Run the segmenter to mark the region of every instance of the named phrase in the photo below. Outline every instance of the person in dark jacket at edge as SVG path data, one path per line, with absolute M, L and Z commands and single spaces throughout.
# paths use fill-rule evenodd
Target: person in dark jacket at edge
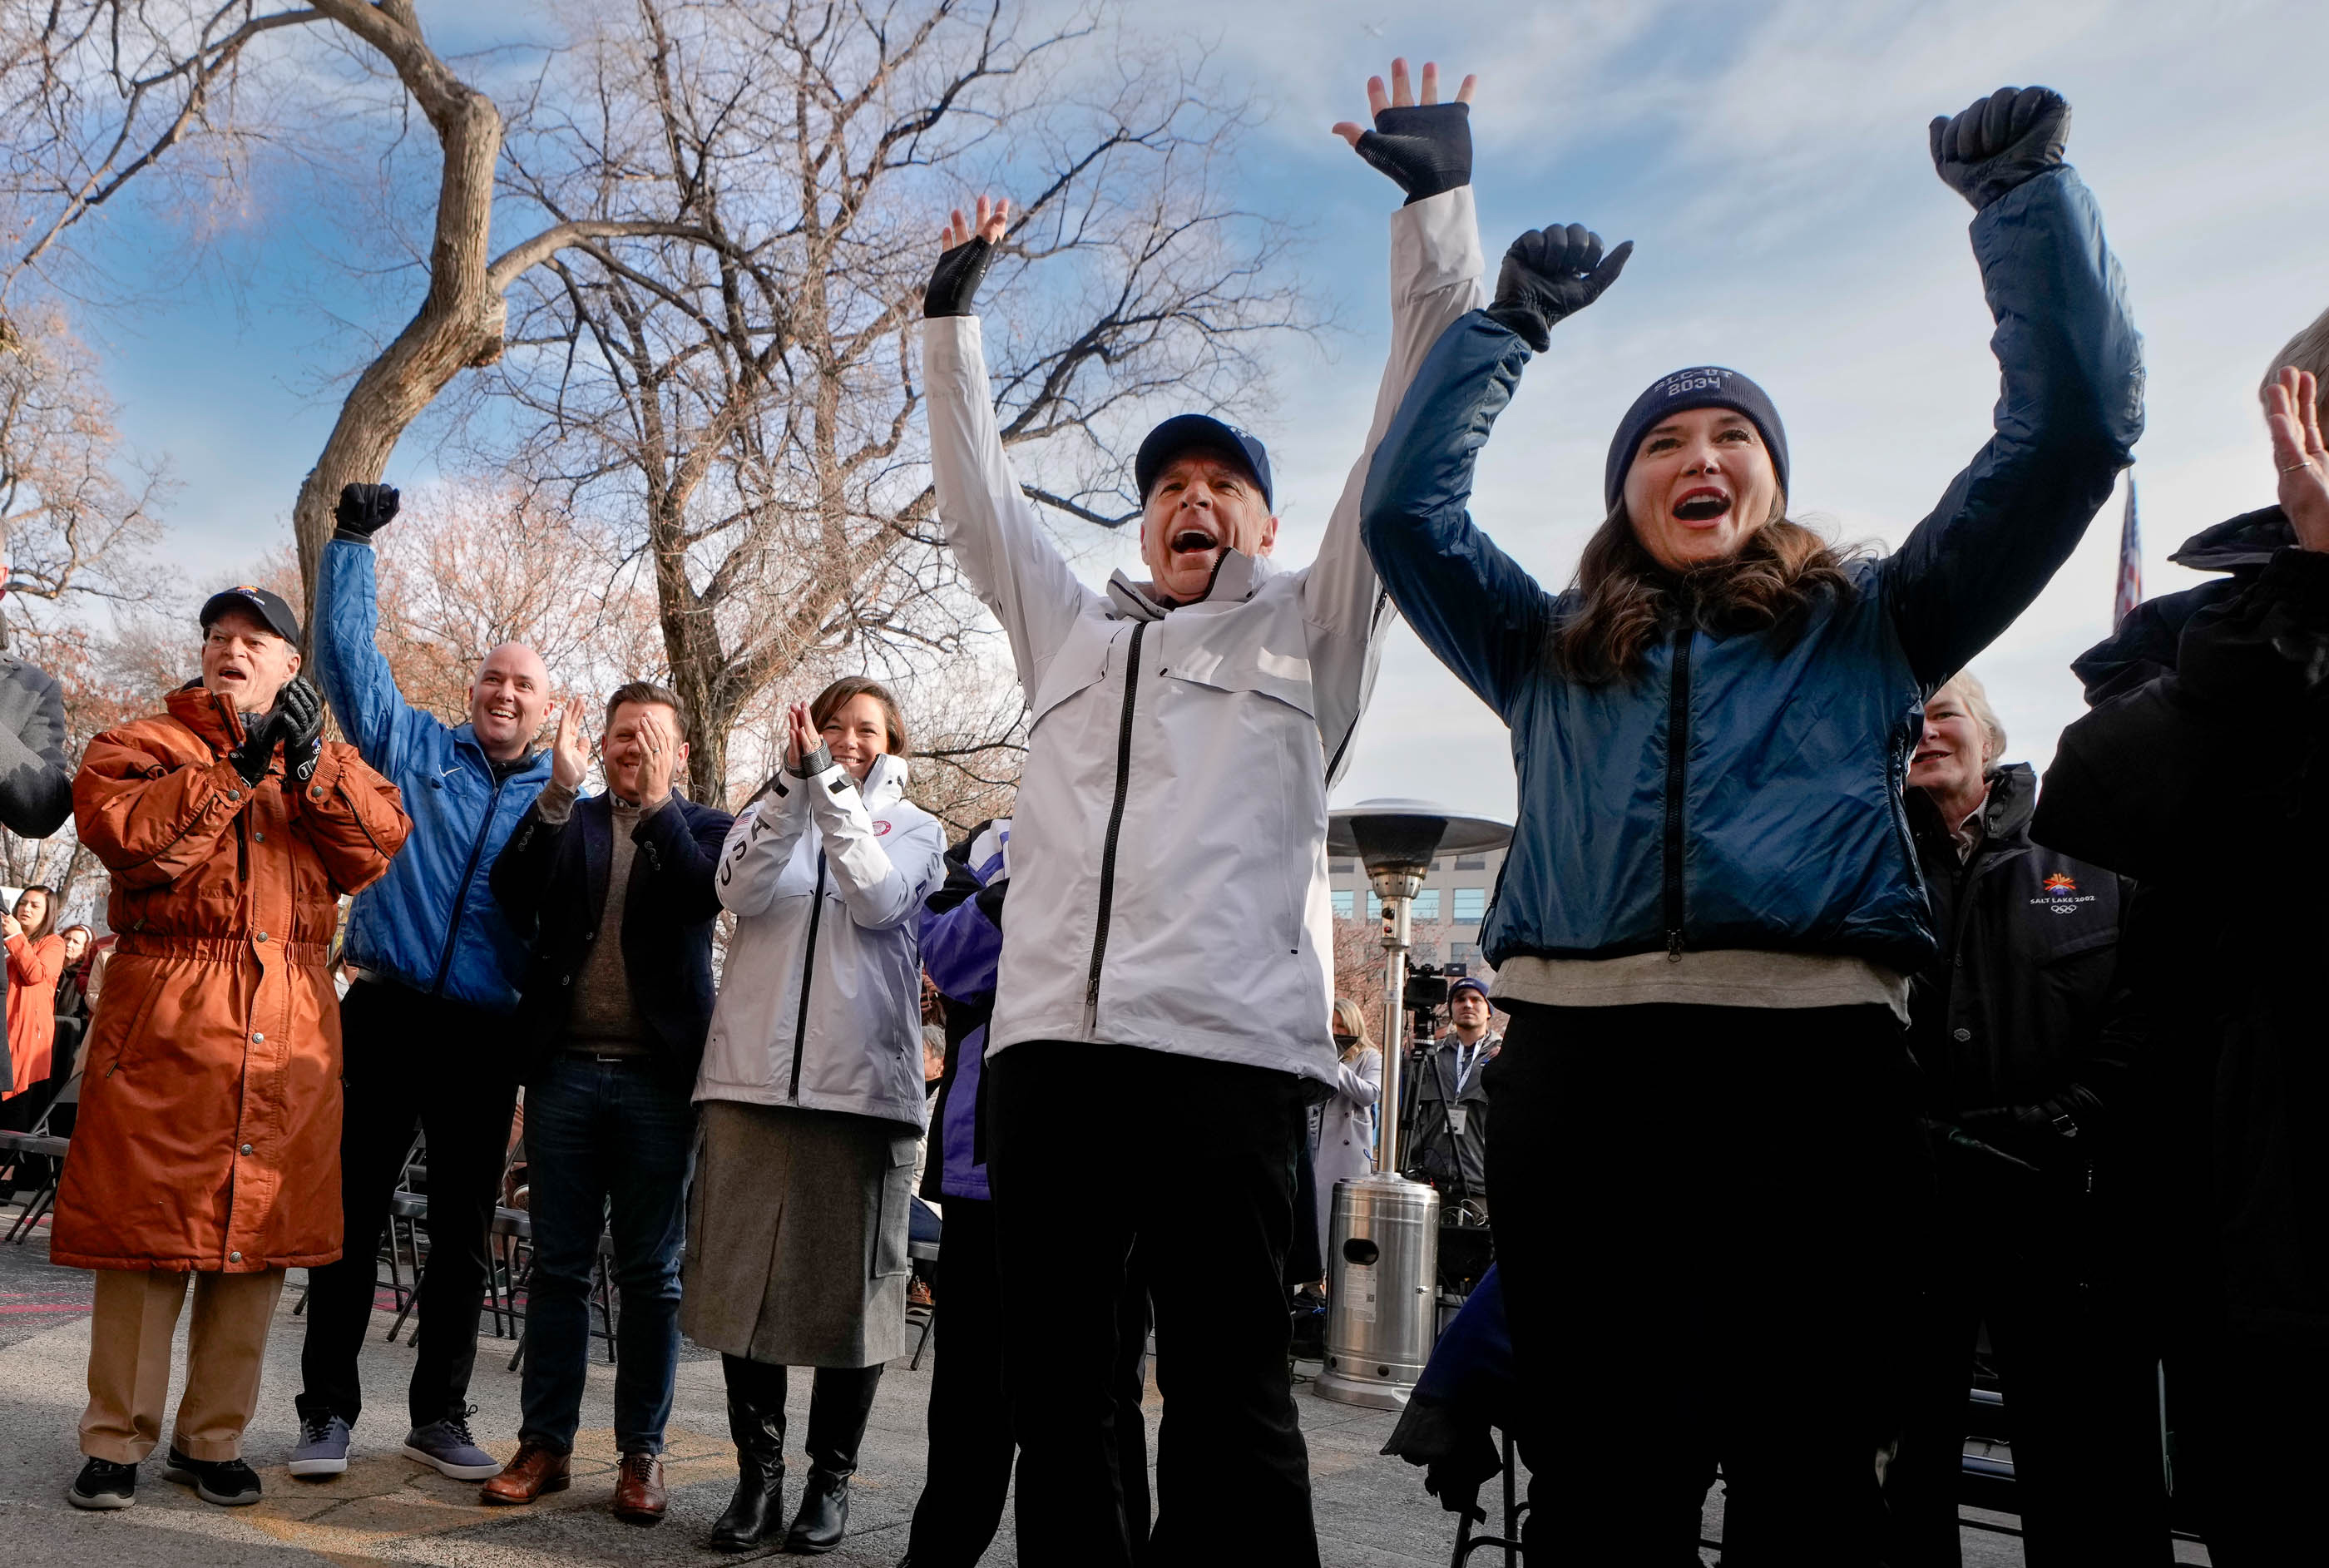
M 316 583 L 313 634 L 319 684 L 344 732 L 367 764 L 397 786 L 413 827 L 385 877 L 356 897 L 344 927 L 343 956 L 363 974 L 340 1002 L 346 1092 L 340 1150 L 345 1245 L 340 1261 L 310 1271 L 297 1401 L 300 1437 L 287 1463 L 291 1476 L 317 1481 L 344 1473 L 363 1398 L 358 1356 L 372 1315 L 378 1244 L 416 1130 L 426 1135 L 429 1264 L 420 1281 L 404 1455 L 456 1479 L 484 1479 L 500 1468 L 473 1440 L 467 1423 L 490 1224 L 496 1205 L 517 1091 L 509 1031 L 524 949 L 487 884 L 495 856 L 551 774 L 547 754 L 531 749 L 551 698 L 547 670 L 533 649 L 509 643 L 489 652 L 470 685 L 467 720 L 456 727 L 407 702 L 379 646 L 373 538 L 401 509 L 394 486 L 354 484 L 342 489 Z
M 1602 527 L 1584 548 L 1574 588 L 1548 594 L 1466 515 L 1478 450 L 1553 325 L 1599 297 L 1626 260 L 1580 226 L 1527 233 L 1506 253 L 1495 303 L 1446 330 L 1375 453 L 1363 510 L 1364 537 L 1394 600 L 1421 639 L 1513 728 L 1519 820 L 1483 942 L 1510 1029 L 1488 1075 L 1497 1252 L 1525 1407 L 1560 1416 L 1517 1436 L 1531 1472 L 1530 1560 L 1685 1561 L 1694 1550 L 1705 1484 L 1719 1460 L 1725 1477 L 1725 1563 L 1875 1563 L 1884 1549 L 1879 1457 L 1898 1435 L 1900 1351 L 1932 1182 L 1903 1035 L 1909 980 L 1935 950 L 1928 909 L 1900 798 L 1926 698 L 2013 621 L 2066 560 L 2128 461 L 2143 420 L 2140 346 L 2091 194 L 2061 158 L 2070 107 L 2054 92 L 2007 89 L 1928 128 L 1937 173 L 1967 201 L 2004 380 L 1994 437 L 1889 559 L 1839 553 L 1787 515 L 1787 446 L 1769 397 L 1738 372 L 1704 365 L 1660 379 L 1628 411 L 1608 453 Z M 1791 1420 L 1784 1443 L 1768 1430 L 1769 1376 L 1784 1354 Z
M 66 729 L 61 686 L 53 675 L 20 660 L 0 655 L 0 827 L 21 838 L 43 839 L 54 833 L 72 812 L 72 769 L 65 754 Z M 6 1007 L 14 1002 L 4 965 L 0 965 L 0 1090 L 14 1080 L 13 1063 L 6 1059 Z M 0 589 L 4 589 L 7 568 L 0 564 Z M 0 1110 L 0 1127 L 15 1119 Z
M 2032 825 L 2033 838 L 2139 880 L 2127 940 L 2136 986 L 2128 1011 L 2158 1063 L 2169 1245 L 2178 1267 L 2167 1369 L 2178 1496 L 2192 1498 L 2212 1561 L 2226 1568 L 2313 1560 L 2319 1553 L 2315 1499 L 2329 1455 L 2329 1163 L 2317 1129 L 2329 1105 L 2320 973 L 2329 941 L 2329 838 L 2321 805 L 2329 778 L 2329 453 L 2323 446 L 2322 375 L 2329 372 L 2329 316 L 2285 348 L 2264 391 L 2279 505 L 2203 533 L 2183 553 L 2264 552 L 2264 559 L 2234 561 L 2231 578 L 2151 603 L 2078 664 L 2095 706 L 2064 732 Z
M 904 1568 L 975 1568 L 994 1539 L 1006 1502 L 1015 1451 L 1003 1384 L 1002 1289 L 982 1130 L 985 1051 L 1000 960 L 1011 818 L 982 821 L 946 854 L 947 881 L 926 899 L 920 921 L 923 968 L 945 1001 L 947 1052 L 932 1117 L 921 1194 L 943 1206 L 944 1223 L 935 1292 L 944 1310 L 941 1350 L 930 1379 L 925 1484 L 913 1513 Z M 1111 1428 L 1136 1554 L 1144 1556 L 1150 1513 L 1143 1403 L 1149 1310 L 1146 1282 L 1136 1264 L 1114 1306 L 1118 1339 Z M 1077 1301 L 1069 1310 L 1107 1311 L 1107 1303 Z
M 519 1449 L 481 1491 L 486 1504 L 522 1505 L 567 1486 L 589 1357 L 589 1298 L 602 1231 L 611 1234 L 613 1282 L 620 1294 L 613 1418 L 620 1459 L 612 1512 L 627 1524 L 655 1525 L 668 1507 L 661 1459 L 675 1382 L 684 1194 L 696 1129 L 692 1091 L 715 999 L 711 943 L 720 907 L 713 880 L 731 816 L 675 793 L 688 755 L 677 695 L 650 682 L 629 681 L 608 697 L 600 748 L 606 790 L 580 799 L 590 751 L 575 704 L 564 704 L 552 750 L 552 776 L 492 866 L 493 892 L 530 949 L 515 1027 L 528 1095 L 525 1136 L 535 1261 L 526 1318 Z
M 2133 1190 L 2144 1119 L 2109 1011 L 2117 988 L 2123 884 L 2113 874 L 2030 842 L 2037 778 L 2027 763 L 2000 764 L 2006 736 L 1977 677 L 1962 671 L 1928 698 L 1906 798 L 1939 948 L 1910 983 L 1910 1048 L 1919 1068 L 1925 1113 L 1942 1129 L 1939 1229 L 1929 1260 L 1903 1436 L 1884 1476 L 1895 1568 L 1956 1568 L 1961 1560 L 1957 1496 L 1976 1334 L 1985 1323 L 2011 1424 L 2014 1488 L 2026 1560 L 2035 1566 L 2171 1563 L 2158 1429 L 2157 1344 L 2137 1308 L 2151 1282 L 2136 1273 L 2154 1250 L 2136 1239 L 2144 1211 Z
M 1485 1163 L 1488 1100 L 1484 1071 L 1501 1047 L 1503 1038 L 1488 1030 L 1492 1009 L 1486 982 L 1469 975 L 1449 983 L 1450 1030 L 1438 1040 L 1422 1047 L 1410 1059 L 1409 1130 L 1402 1141 L 1408 1176 L 1432 1185 L 1443 1194 L 1443 1221 L 1452 1223 L 1459 1206 L 1476 1222 L 1485 1223 L 1487 1213 Z

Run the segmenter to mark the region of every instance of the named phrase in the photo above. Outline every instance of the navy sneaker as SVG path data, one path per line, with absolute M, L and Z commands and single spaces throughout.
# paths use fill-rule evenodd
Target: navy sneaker
M 402 1451 L 406 1456 L 431 1467 L 449 1478 L 460 1480 L 487 1480 L 499 1474 L 504 1465 L 475 1444 L 465 1418 L 450 1418 L 411 1430 L 404 1441 Z
M 352 1434 L 348 1423 L 335 1415 L 325 1413 L 302 1416 L 300 1442 L 291 1451 L 286 1469 L 294 1478 L 320 1478 L 345 1473 Z
M 137 1467 L 90 1457 L 66 1496 L 68 1502 L 75 1507 L 91 1510 L 118 1510 L 134 1506 Z
M 162 1475 L 165 1479 L 193 1486 L 198 1497 L 207 1502 L 224 1507 L 249 1506 L 261 1501 L 261 1487 L 259 1476 L 240 1458 L 215 1461 L 191 1459 L 174 1447 L 169 1450 Z

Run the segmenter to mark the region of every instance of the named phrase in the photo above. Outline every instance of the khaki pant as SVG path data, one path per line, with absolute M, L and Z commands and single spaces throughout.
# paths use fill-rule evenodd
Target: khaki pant
M 80 1450 L 85 1456 L 133 1465 L 156 1447 L 169 1382 L 173 1336 L 191 1278 L 193 1296 L 187 1383 L 179 1403 L 172 1445 L 188 1459 L 213 1461 L 240 1458 L 240 1440 L 258 1400 L 266 1344 L 286 1272 L 280 1269 L 248 1273 L 97 1270 L 89 1373 L 90 1403 L 80 1423 Z

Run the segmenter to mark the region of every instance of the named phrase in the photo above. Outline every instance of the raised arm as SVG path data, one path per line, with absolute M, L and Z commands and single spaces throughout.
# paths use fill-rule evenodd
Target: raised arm
M 2107 245 L 2093 196 L 2061 158 L 2070 110 L 2058 94 L 2037 88 L 2001 91 L 1930 128 L 1938 174 L 1976 207 L 1970 235 L 1996 327 L 1992 341 L 2003 378 L 1993 437 L 1881 570 L 1896 632 L 1917 675 L 1929 690 L 1966 664 L 2019 616 L 2068 558 L 2131 458 L 2144 422 L 2141 341 L 2128 313 L 2118 264 Z
M 489 878 L 495 899 L 518 932 L 530 942 L 537 930 L 542 904 L 553 873 L 558 848 L 570 825 L 578 793 L 589 768 L 589 744 L 575 697 L 561 700 L 552 747 L 551 780 L 531 804 L 498 855 Z
M 1511 703 L 1543 656 L 1555 600 L 1472 523 L 1466 508 L 1480 451 L 1532 353 L 1549 347 L 1551 326 L 1593 302 L 1619 275 L 1633 249 L 1630 241 L 1604 255 L 1599 237 L 1574 225 L 1525 232 L 1507 250 L 1493 306 L 1464 316 L 1442 334 L 1410 387 L 1369 468 L 1362 512 L 1362 537 L 1395 603 L 1432 652 L 1501 716 L 1509 718 Z
M 351 485 L 344 488 L 335 511 L 336 530 L 325 547 L 318 576 L 312 632 L 318 682 L 343 730 L 367 763 L 385 775 L 399 772 L 403 751 L 417 726 L 438 727 L 438 720 L 404 701 L 388 661 L 377 646 L 379 618 L 373 534 L 398 514 L 398 492 L 391 486 Z
M 1364 131 L 1350 121 L 1334 128 L 1366 161 L 1389 175 L 1408 195 L 1391 222 L 1391 343 L 1364 442 L 1331 514 L 1317 557 L 1303 581 L 1316 714 L 1327 757 L 1330 786 L 1339 775 L 1376 675 L 1386 602 L 1383 587 L 1361 538 L 1360 514 L 1369 463 L 1425 356 L 1451 322 L 1485 302 L 1484 265 L 1472 190 L 1469 114 L 1476 80 L 1466 76 L 1453 103 L 1438 103 L 1437 65 L 1425 65 L 1419 103 L 1410 91 L 1406 61 L 1395 60 L 1389 99 L 1379 77 L 1368 82 L 1374 129 Z
M 1012 470 L 995 419 L 984 361 L 980 321 L 970 312 L 976 290 L 1008 227 L 1008 202 L 992 204 L 982 195 L 973 222 L 956 212 L 926 297 L 922 337 L 933 468 L 940 527 L 966 578 L 1005 630 L 1024 693 L 1032 702 L 1051 659 L 1090 595 L 1044 535 L 1037 513 Z

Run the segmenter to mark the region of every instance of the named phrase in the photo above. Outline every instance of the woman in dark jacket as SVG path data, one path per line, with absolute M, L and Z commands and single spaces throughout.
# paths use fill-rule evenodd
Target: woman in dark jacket
M 1726 1562 L 1876 1560 L 1879 1458 L 1894 1428 L 1884 1340 L 1906 1292 L 1904 1248 L 1928 1185 L 1900 1033 L 1907 980 L 1934 942 L 1900 794 L 1925 697 L 2010 623 L 2053 574 L 2109 492 L 2140 429 L 2140 350 L 2089 194 L 2060 159 L 2069 107 L 2038 88 L 2003 92 L 1931 128 L 1938 172 L 1977 209 L 1971 234 L 1994 316 L 2004 383 L 1995 436 L 1891 559 L 1845 557 L 1786 517 L 1787 449 L 1769 398 L 1738 373 L 1708 366 L 1664 377 L 1636 401 L 1609 449 L 1603 524 L 1566 594 L 1547 594 L 1465 515 L 1478 449 L 1551 325 L 1597 298 L 1624 261 L 1579 228 L 1523 235 L 1505 260 L 1495 305 L 1451 326 L 1420 373 L 1372 464 L 1363 525 L 1378 570 L 1417 632 L 1513 729 L 1521 816 L 1484 943 L 1513 1025 L 1493 1067 L 1488 1175 L 1526 1404 L 1545 1424 L 1520 1434 L 1534 1478 L 1531 1517 L 1592 1562 L 1688 1561 L 1705 1480 L 1724 1466 Z

